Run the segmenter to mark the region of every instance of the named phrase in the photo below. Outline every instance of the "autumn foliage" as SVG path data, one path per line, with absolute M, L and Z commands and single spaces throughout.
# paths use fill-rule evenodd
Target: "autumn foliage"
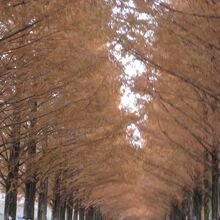
M 118 1 L 82 0 L 21 1 L 0 1 L 0 127 L 0 177 L 1 191 L 6 194 L 5 201 L 4 219 L 16 219 L 17 198 L 24 197 L 24 218 L 31 219 L 46 220 L 47 209 L 52 208 L 52 220 L 73 220 L 132 219 L 168 219 L 172 220 L 189 219 L 219 220 L 219 152 L 220 64 L 219 60 L 220 5 L 217 0 L 174 0 L 170 1 L 148 0 Z M 142 97 L 136 104 L 136 113 L 120 107 L 122 88 L 125 84 L 131 87 L 135 93 Z M 124 58 L 128 64 L 136 60 L 144 66 L 144 70 L 127 84 Z M 136 128 L 140 134 L 141 139 L 136 147 L 133 141 Z M 34 202 L 38 202 L 38 216 L 34 216 Z M 136 126 L 133 131 L 127 128 L 131 124 Z

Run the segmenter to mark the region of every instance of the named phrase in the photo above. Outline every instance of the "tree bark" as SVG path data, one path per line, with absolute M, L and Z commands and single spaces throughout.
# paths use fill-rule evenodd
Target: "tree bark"
M 209 154 L 206 149 L 204 152 L 204 178 L 203 182 L 204 190 L 203 202 L 204 212 L 204 220 L 209 220 L 209 216 L 210 212 L 209 203 L 210 200 L 209 195 L 209 185 L 210 187 L 209 180 L 209 174 L 208 176 L 209 170 L 207 164 L 209 161 Z
M 65 220 L 66 208 L 66 201 L 62 201 L 60 209 L 60 220 Z
M 85 220 L 93 220 L 94 218 L 94 210 L 91 206 L 87 211 L 87 219 Z
M 44 179 L 46 180 L 41 181 L 40 188 L 39 196 L 38 207 L 38 220 L 47 220 L 47 204 L 48 188 L 48 178 Z
M 192 196 L 192 192 L 186 189 L 185 189 L 184 193 L 184 197 L 183 206 L 182 204 L 183 208 L 182 212 L 183 218 L 185 220 L 185 219 L 189 220 L 192 220 L 193 218 L 193 205 Z
M 6 191 L 5 204 L 4 215 L 4 219 L 7 220 L 9 219 L 9 216 L 13 218 L 11 219 L 16 219 L 16 215 L 17 199 L 17 190 L 18 172 L 19 168 L 18 161 L 19 153 L 18 151 L 16 152 L 12 152 L 10 156 L 10 160 L 9 171 L 8 176 L 6 182 Z M 16 149 L 11 150 L 14 151 L 16 151 Z M 17 148 L 16 146 L 15 148 Z
M 196 220 L 201 220 L 202 204 L 202 196 L 200 190 L 196 188 L 194 191 L 194 196 L 193 200 L 194 206 L 193 204 L 194 212 L 194 216 Z
M 4 216 L 4 220 L 8 220 L 10 215 L 13 220 L 16 219 L 17 198 L 17 187 L 18 181 L 19 163 L 20 143 L 20 127 L 19 120 L 20 122 L 19 113 L 15 113 L 13 117 L 13 121 L 14 125 L 12 129 L 12 135 L 11 133 L 12 141 L 11 139 L 12 146 L 11 144 L 9 154 L 8 171 L 8 175 L 6 181 L 6 190 L 5 195 L 6 193 L 5 201 Z
M 6 189 L 5 205 L 4 214 L 4 220 L 8 220 L 10 216 L 14 220 L 16 219 L 16 215 L 17 199 L 17 189 L 12 190 L 11 188 L 10 190 L 10 184 L 7 184 Z
M 93 217 L 94 215 L 93 219 L 96 220 L 102 220 L 102 216 L 99 210 L 100 209 L 96 209 L 92 212 L 94 213 Z
M 61 181 L 59 173 L 56 177 L 55 181 L 54 192 L 53 201 L 52 216 L 52 220 L 60 220 L 61 202 L 60 192 L 61 182 Z
M 93 213 L 93 218 L 94 220 L 98 220 L 97 211 L 97 209 L 95 209 Z
M 212 220 L 218 220 L 218 206 L 219 200 L 218 196 L 219 192 L 219 185 L 218 168 L 218 151 L 217 146 L 216 148 L 212 153 Z
M 27 166 L 26 170 L 27 178 L 26 176 L 25 187 L 25 195 L 24 212 L 24 216 L 28 219 L 34 220 L 34 210 L 36 191 L 36 185 L 37 181 L 35 177 L 35 173 L 33 170 L 31 162 L 30 165 Z M 28 150 L 28 159 L 32 159 L 32 158 L 36 153 L 36 141 L 34 137 L 33 131 L 36 125 L 37 120 L 36 119 L 34 115 L 34 114 L 37 110 L 37 103 L 35 100 L 31 100 L 30 102 L 31 106 L 30 105 L 31 110 L 30 121 L 30 125 L 29 129 L 30 129 L 29 135 Z
M 76 204 L 74 210 L 74 220 L 78 220 L 78 210 L 79 212 L 78 208 L 78 204 Z
M 34 175 L 30 175 L 32 176 L 28 176 L 26 181 L 25 182 L 25 195 L 24 212 L 24 216 L 28 219 L 34 219 L 34 208 L 36 192 L 36 182 Z M 35 154 L 36 152 L 36 145 L 35 140 L 31 140 L 28 147 L 28 154 L 31 156 Z M 31 169 L 32 168 L 28 167 L 26 172 L 29 173 L 29 172 L 32 173 Z
M 79 220 L 84 220 L 84 208 L 80 208 L 79 211 Z
M 174 205 L 173 210 L 173 219 L 176 220 L 182 220 L 182 214 L 178 206 L 179 205 Z
M 73 200 L 71 197 L 68 201 L 67 206 L 67 220 L 72 220 L 73 216 Z

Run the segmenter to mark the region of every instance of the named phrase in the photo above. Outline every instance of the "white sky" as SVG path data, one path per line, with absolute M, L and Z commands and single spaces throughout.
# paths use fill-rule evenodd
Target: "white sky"
M 150 97 L 146 95 L 144 96 L 138 93 L 133 91 L 134 81 L 135 78 L 142 75 L 145 70 L 145 66 L 142 62 L 138 60 L 132 55 L 122 55 L 123 46 L 118 43 L 113 42 L 114 48 L 111 52 L 116 59 L 120 61 L 124 68 L 124 71 L 121 77 L 122 78 L 121 95 L 121 102 L 119 106 L 120 109 L 133 113 L 141 118 L 135 123 L 129 124 L 127 127 L 127 133 L 131 143 L 134 147 L 139 148 L 143 147 L 144 141 L 142 137 L 141 138 L 141 133 L 138 127 L 138 124 L 143 122 L 147 120 L 147 114 L 141 117 L 140 113 L 141 108 L 143 108 L 145 103 L 149 101 Z M 113 9 L 113 16 L 119 13 L 125 17 L 131 12 L 129 9 L 125 9 L 121 11 L 119 6 Z M 138 19 L 146 20 L 150 17 L 146 14 L 142 13 L 137 15 Z M 126 34 L 126 27 L 121 27 L 117 30 L 117 34 L 118 33 Z M 132 0 L 128 0 L 127 3 L 128 6 L 135 8 L 135 5 Z M 120 7 L 121 1 L 118 0 L 117 2 Z M 127 36 L 131 41 L 133 39 L 127 35 Z

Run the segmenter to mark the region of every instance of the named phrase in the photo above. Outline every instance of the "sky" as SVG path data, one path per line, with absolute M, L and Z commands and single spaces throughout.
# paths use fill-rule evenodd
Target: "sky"
M 144 145 L 144 140 L 141 135 L 141 133 L 139 129 L 138 124 L 142 123 L 147 120 L 147 114 L 141 116 L 140 111 L 144 106 L 144 104 L 150 100 L 150 97 L 146 95 L 142 95 L 134 91 L 133 86 L 134 88 L 134 82 L 135 78 L 141 76 L 144 72 L 146 67 L 142 62 L 136 59 L 133 55 L 129 54 L 124 55 L 123 50 L 123 48 L 121 44 L 115 41 L 116 42 L 111 42 L 114 44 L 114 48 L 110 51 L 113 55 L 123 66 L 124 70 L 121 76 L 122 83 L 121 88 L 121 101 L 119 107 L 120 109 L 134 114 L 141 118 L 135 123 L 128 124 L 127 129 L 127 136 L 130 140 L 131 145 L 136 148 L 142 148 Z M 135 12 L 125 8 L 125 9 L 121 10 L 120 7 L 121 2 L 117 1 L 119 7 L 116 6 L 113 10 L 112 17 L 117 16 L 115 15 L 119 13 L 126 17 L 128 13 Z M 126 34 L 126 36 L 132 40 L 131 36 L 127 35 L 126 28 L 120 27 L 117 31 L 117 33 Z M 138 19 L 142 19 L 143 20 L 148 19 L 148 15 L 143 13 L 137 15 Z M 135 4 L 134 4 L 133 0 L 129 0 L 125 3 L 130 7 L 135 8 Z

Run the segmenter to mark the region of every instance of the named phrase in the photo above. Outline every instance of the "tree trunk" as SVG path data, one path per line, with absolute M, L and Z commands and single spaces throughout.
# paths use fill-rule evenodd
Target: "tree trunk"
M 93 220 L 94 214 L 94 210 L 91 206 L 87 211 L 87 219 L 85 220 Z
M 55 181 L 54 192 L 53 202 L 52 215 L 52 220 L 60 220 L 61 202 L 60 194 L 60 190 L 61 184 L 60 175 L 58 174 Z
M 193 200 L 194 204 L 193 206 L 194 210 L 194 216 L 196 220 L 201 220 L 202 203 L 202 196 L 200 190 L 196 189 L 194 191 L 194 196 Z
M 26 175 L 25 188 L 25 195 L 24 212 L 24 216 L 29 219 L 33 219 L 34 220 L 34 210 L 36 191 L 36 185 L 37 181 L 35 177 L 35 171 L 33 170 L 31 162 L 27 166 L 26 171 L 27 177 Z M 34 137 L 33 131 L 35 127 L 37 121 L 34 115 L 34 114 L 37 110 L 37 102 L 33 100 L 30 101 L 31 107 L 30 105 L 31 110 L 29 132 L 29 140 L 27 148 L 28 148 L 28 159 L 32 159 L 33 157 L 36 153 L 36 141 Z
M 218 151 L 217 146 L 216 148 L 212 153 L 212 220 L 218 220 L 218 206 L 219 200 L 218 202 L 219 186 L 218 169 Z
M 19 114 L 15 112 L 13 120 L 14 125 L 12 129 L 12 133 L 11 135 L 12 139 L 11 141 L 12 145 L 10 147 L 9 157 L 8 168 L 8 175 L 6 181 L 6 190 L 5 195 L 6 193 L 5 201 L 4 216 L 4 220 L 8 220 L 10 215 L 13 220 L 16 219 L 17 196 L 18 173 L 19 169 L 19 162 L 20 142 L 20 127 L 19 120 L 20 122 Z
M 31 175 L 27 177 L 27 179 L 25 182 L 25 195 L 24 212 L 24 216 L 29 219 L 34 219 L 34 208 L 36 192 L 36 181 L 32 171 L 30 167 L 28 167 L 26 172 L 29 173 L 31 173 Z M 31 140 L 28 147 L 28 153 L 31 157 L 32 156 L 36 153 L 36 144 L 34 140 Z
M 209 220 L 209 216 L 210 212 L 209 203 L 210 199 L 209 198 L 209 177 L 208 173 L 209 175 L 209 170 L 207 164 L 209 161 L 209 154 L 206 149 L 204 152 L 204 181 L 203 179 L 204 191 L 203 203 L 204 211 L 204 220 Z
M 178 206 L 179 205 L 174 205 L 173 210 L 173 219 L 176 220 L 182 220 L 182 215 L 180 210 Z
M 39 197 L 38 206 L 38 220 L 47 220 L 47 204 L 48 188 L 48 178 L 47 178 L 41 182 L 40 187 Z
M 81 208 L 79 210 L 79 220 L 84 220 L 84 210 L 85 209 Z
M 36 187 L 36 183 L 34 182 L 35 181 L 27 180 L 25 184 L 25 197 L 24 212 L 24 216 L 28 219 L 34 219 L 34 211 L 35 197 Z
M 193 205 L 192 196 L 192 192 L 188 191 L 190 190 L 185 189 L 184 194 L 184 199 L 183 203 L 182 207 L 183 205 L 182 216 L 183 214 L 182 218 L 185 220 L 187 219 L 188 220 L 192 220 L 193 218 Z
M 94 218 L 93 216 L 94 220 L 98 220 L 98 212 L 96 208 L 94 211 L 94 216 L 93 214 Z
M 14 220 L 16 219 L 16 215 L 17 199 L 17 189 L 13 190 L 10 190 L 10 184 L 7 184 L 6 189 L 5 205 L 4 214 L 4 220 L 8 220 L 10 216 Z
M 94 215 L 93 219 L 96 220 L 101 220 L 102 218 L 102 216 L 99 210 L 100 209 L 96 209 L 93 211 L 94 213 L 93 217 Z
M 60 220 L 65 220 L 66 208 L 66 201 L 63 201 L 60 208 Z
M 170 218 L 168 214 L 165 214 L 164 216 L 164 220 L 170 220 Z
M 78 204 L 76 204 L 74 210 L 74 220 L 78 220 Z
M 170 220 L 182 220 L 183 215 L 182 214 L 182 213 L 179 208 L 177 204 L 173 204 L 172 207 L 170 215 Z
M 4 219 L 7 220 L 9 219 L 9 216 L 13 218 L 11 219 L 16 219 L 16 215 L 17 199 L 17 188 L 18 174 L 18 170 L 19 166 L 17 162 L 15 161 L 15 165 L 9 165 L 9 170 L 8 176 L 6 182 L 6 191 L 5 204 L 4 215 Z M 15 160 L 16 160 L 16 157 L 18 162 L 18 154 L 20 153 L 16 152 L 18 153 L 12 153 L 14 154 L 10 155 L 10 159 Z
M 73 199 L 72 198 L 68 200 L 67 207 L 67 220 L 72 220 L 73 216 Z

